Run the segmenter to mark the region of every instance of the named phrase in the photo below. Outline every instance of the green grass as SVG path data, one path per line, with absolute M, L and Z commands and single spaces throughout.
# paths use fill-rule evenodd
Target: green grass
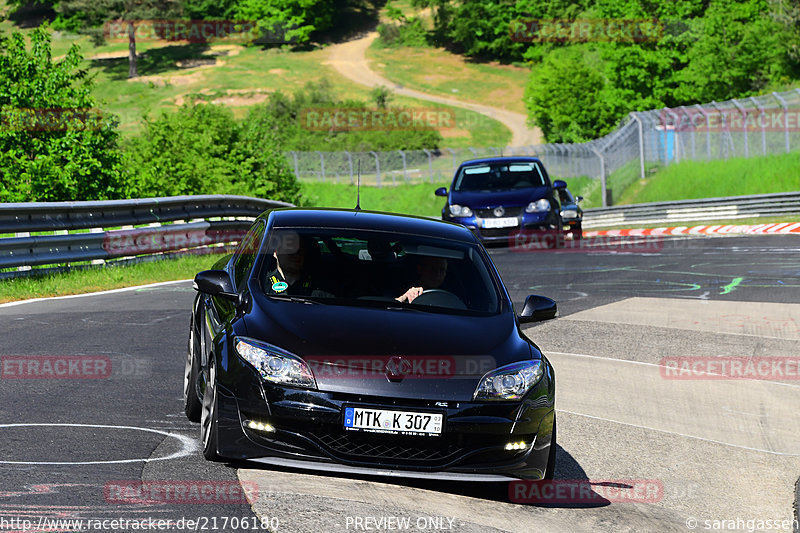
M 360 190 L 360 205 L 362 209 L 433 217 L 440 218 L 445 199 L 434 195 L 434 190 L 439 187 L 449 187 L 450 181 L 435 183 L 404 184 L 395 186 L 384 186 L 380 188 L 372 186 L 362 186 Z M 351 208 L 356 207 L 357 187 L 352 185 L 312 182 L 304 182 L 302 186 L 304 195 L 309 205 L 317 207 L 328 207 Z
M 85 268 L 59 273 L 53 273 L 40 276 L 29 276 L 0 280 L 0 303 L 32 298 L 59 296 L 86 293 L 174 280 L 192 279 L 197 272 L 210 268 L 222 255 L 214 255 L 191 256 L 132 264 L 118 265 L 109 264 L 104 267 Z
M 791 153 L 746 159 L 742 158 L 708 161 L 685 161 L 660 168 L 643 181 L 637 176 L 614 204 L 618 205 L 690 199 L 800 191 L 800 153 Z
M 500 64 L 495 62 L 487 63 L 473 62 L 443 49 L 402 47 L 394 48 L 383 48 L 377 40 L 367 51 L 367 57 L 373 70 L 388 79 L 405 87 L 436 95 L 481 103 L 525 114 L 523 96 L 530 74 L 529 68 Z

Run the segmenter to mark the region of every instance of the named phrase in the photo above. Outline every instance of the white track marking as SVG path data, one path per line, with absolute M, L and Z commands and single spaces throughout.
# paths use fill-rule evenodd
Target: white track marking
M 181 443 L 181 449 L 167 456 L 153 458 L 94 461 L 57 462 L 53 461 L 16 461 L 0 460 L 0 464 L 52 465 L 79 465 L 102 464 L 113 464 L 143 462 L 162 461 L 175 459 L 193 454 L 197 449 L 197 443 L 195 439 L 187 436 L 155 429 L 132 426 L 120 426 L 85 424 L 51 423 L 13 423 L 11 424 L 0 424 L 0 428 L 27 427 L 61 427 L 84 428 L 119 429 L 135 430 L 159 434 L 176 439 Z
M 128 292 L 144 288 L 148 288 L 180 283 L 191 281 L 187 279 L 185 280 L 179 280 L 155 283 L 151 284 L 121 288 L 103 291 L 78 294 L 61 296 L 37 298 L 4 303 L 0 304 L 0 308 L 11 307 L 30 303 L 46 301 L 78 298 L 85 297 Z

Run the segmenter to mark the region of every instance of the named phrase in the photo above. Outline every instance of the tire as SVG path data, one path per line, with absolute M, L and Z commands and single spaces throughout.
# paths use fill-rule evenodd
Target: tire
M 194 320 L 191 325 L 184 375 L 184 413 L 191 422 L 200 422 L 202 405 L 198 396 L 197 385 L 200 368 L 200 363 L 199 358 L 202 345 L 199 332 L 197 330 L 197 325 Z
M 209 363 L 209 377 L 203 397 L 200 426 L 203 455 L 207 460 L 214 461 L 220 461 L 222 458 L 217 454 L 218 436 L 217 420 L 218 406 L 216 376 L 215 363 L 212 359 Z
M 550 446 L 547 464 L 543 479 L 548 480 L 552 480 L 554 476 L 556 460 L 557 436 L 555 414 L 554 416 L 553 427 Z
M 579 225 L 571 232 L 573 240 L 577 241 L 582 239 L 582 229 L 581 225 Z

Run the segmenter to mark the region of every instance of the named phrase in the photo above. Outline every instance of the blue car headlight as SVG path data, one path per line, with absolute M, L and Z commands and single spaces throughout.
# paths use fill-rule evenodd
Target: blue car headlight
M 529 203 L 524 210 L 528 213 L 541 212 L 545 212 L 550 210 L 550 204 L 549 200 L 543 198 Z
M 520 399 L 539 382 L 543 375 L 543 364 L 541 360 L 528 360 L 514 363 L 498 368 L 485 374 L 481 379 L 473 397 L 474 400 L 516 400 Z
M 453 204 L 449 206 L 450 215 L 456 217 L 469 217 L 473 216 L 473 212 L 469 207 L 456 204 Z
M 316 389 L 316 381 L 308 364 L 298 357 L 271 345 L 252 339 L 240 337 L 235 337 L 234 344 L 237 354 L 256 369 L 264 380 L 276 384 Z

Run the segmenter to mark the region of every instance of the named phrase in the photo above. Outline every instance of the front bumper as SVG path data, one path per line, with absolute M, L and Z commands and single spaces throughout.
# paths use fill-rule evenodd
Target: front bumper
M 484 227 L 484 220 L 492 220 L 490 219 L 482 219 L 475 216 L 469 217 L 447 217 L 443 219 L 461 224 L 472 230 L 481 241 L 487 243 L 510 243 L 513 238 L 513 236 L 521 232 L 542 231 L 552 231 L 558 229 L 558 219 L 556 214 L 552 211 L 544 213 L 524 213 L 516 218 L 518 222 L 513 226 L 498 228 L 488 228 Z
M 545 375 L 536 387 L 521 402 L 448 402 L 446 407 L 421 399 L 399 399 L 295 389 L 261 384 L 258 379 L 219 384 L 218 405 L 218 454 L 233 459 L 250 459 L 269 464 L 323 470 L 392 476 L 497 481 L 512 479 L 542 479 L 546 468 L 554 419 L 554 377 L 552 367 L 547 363 Z M 443 413 L 446 418 L 441 436 L 406 436 L 345 430 L 343 424 L 344 405 L 410 411 Z M 272 431 L 255 430 L 248 427 L 248 420 L 271 425 Z M 526 442 L 525 450 L 506 450 L 508 442 Z

